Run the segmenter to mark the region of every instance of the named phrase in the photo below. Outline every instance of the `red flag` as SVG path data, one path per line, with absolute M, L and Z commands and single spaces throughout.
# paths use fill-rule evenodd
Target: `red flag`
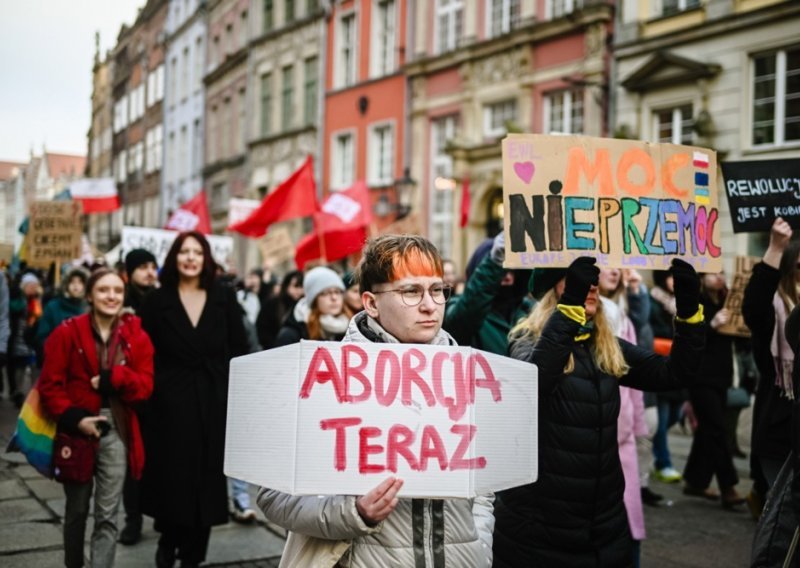
M 247 218 L 228 227 L 227 231 L 234 231 L 253 238 L 261 238 L 272 223 L 313 215 L 319 208 L 316 193 L 316 186 L 313 174 L 313 160 L 310 155 L 302 166 L 264 198 L 260 206 Z
M 466 226 L 469 218 L 471 199 L 469 185 L 469 178 L 465 177 L 462 182 L 461 208 L 460 227 L 462 228 Z
M 168 220 L 164 228 L 169 230 L 186 231 L 192 231 L 194 230 L 207 235 L 212 233 L 209 211 L 205 192 L 202 189 L 195 197 L 181 205 L 171 216 Z
M 321 258 L 327 262 L 341 259 L 360 250 L 367 239 L 367 227 L 372 221 L 372 211 L 368 188 L 363 181 L 357 181 L 347 190 L 330 193 L 314 217 L 315 230 L 300 241 L 296 248 L 295 262 L 301 269 L 308 261 Z

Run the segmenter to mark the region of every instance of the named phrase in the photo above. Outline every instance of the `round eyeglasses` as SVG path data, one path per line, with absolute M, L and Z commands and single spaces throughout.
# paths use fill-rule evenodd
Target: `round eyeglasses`
M 400 295 L 403 302 L 406 306 L 413 307 L 418 306 L 422 301 L 426 292 L 429 294 L 434 303 L 441 305 L 446 303 L 450 297 L 452 292 L 452 286 L 444 284 L 436 284 L 427 289 L 427 290 L 421 286 L 415 286 L 413 285 L 395 289 L 386 290 L 378 292 L 373 292 L 373 294 L 380 294 L 392 292 Z

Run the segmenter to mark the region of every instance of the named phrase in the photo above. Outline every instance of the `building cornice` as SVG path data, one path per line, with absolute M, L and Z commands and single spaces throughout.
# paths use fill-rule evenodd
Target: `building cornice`
M 205 177 L 211 176 L 218 172 L 240 166 L 244 164 L 246 159 L 246 154 L 240 154 L 240 155 L 225 159 L 213 162 L 205 166 L 202 171 L 202 175 Z
M 462 64 L 469 61 L 491 57 L 525 45 L 540 43 L 578 32 L 597 24 L 612 24 L 614 9 L 612 5 L 599 3 L 587 6 L 558 19 L 543 22 L 539 21 L 516 29 L 507 34 L 492 39 L 469 44 L 439 55 L 417 58 L 405 64 L 404 71 L 410 77 L 423 76 L 442 71 Z
M 317 129 L 316 125 L 310 124 L 288 130 L 282 131 L 278 133 L 253 139 L 247 142 L 248 147 L 251 148 L 262 145 L 266 145 L 281 141 L 281 140 L 294 138 L 307 133 L 314 133 Z
M 234 53 L 226 57 L 225 61 L 204 77 L 203 82 L 207 87 L 247 60 L 248 51 L 247 47 L 243 47 Z
M 290 23 L 279 28 L 275 28 L 251 39 L 250 44 L 251 47 L 257 47 L 264 43 L 272 41 L 311 24 L 316 23 L 324 17 L 324 10 L 318 9 L 318 11 L 301 19 L 295 20 Z
M 665 49 L 683 44 L 703 41 L 715 36 L 728 35 L 778 21 L 785 21 L 800 15 L 800 3 L 793 2 L 782 4 L 774 5 L 746 13 L 733 13 L 718 19 L 705 22 L 701 25 L 691 28 L 651 38 L 636 38 L 630 41 L 615 45 L 614 51 L 616 59 L 622 59 L 639 56 L 645 53 Z
M 343 93 L 356 90 L 378 83 L 391 79 L 403 77 L 404 73 L 401 67 L 397 70 L 390 74 L 365 80 L 349 86 L 330 90 L 325 92 L 326 97 L 336 96 Z

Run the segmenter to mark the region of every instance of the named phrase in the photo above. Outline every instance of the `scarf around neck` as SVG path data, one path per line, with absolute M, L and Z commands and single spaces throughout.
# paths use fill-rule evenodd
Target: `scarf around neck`
M 776 373 L 775 384 L 782 392 L 782 396 L 784 396 L 790 400 L 794 400 L 794 393 L 792 377 L 792 373 L 794 361 L 794 354 L 785 336 L 785 326 L 787 318 L 787 314 L 786 307 L 783 300 L 777 291 L 773 298 L 773 306 L 775 314 L 775 326 L 771 340 L 770 347 L 770 352 L 773 358 Z

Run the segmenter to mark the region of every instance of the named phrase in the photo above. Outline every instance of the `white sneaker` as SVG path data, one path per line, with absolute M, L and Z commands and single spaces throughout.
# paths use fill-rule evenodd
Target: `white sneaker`
M 672 467 L 668 467 L 658 470 L 654 470 L 653 473 L 656 478 L 665 483 L 676 483 L 682 480 L 682 474 Z

